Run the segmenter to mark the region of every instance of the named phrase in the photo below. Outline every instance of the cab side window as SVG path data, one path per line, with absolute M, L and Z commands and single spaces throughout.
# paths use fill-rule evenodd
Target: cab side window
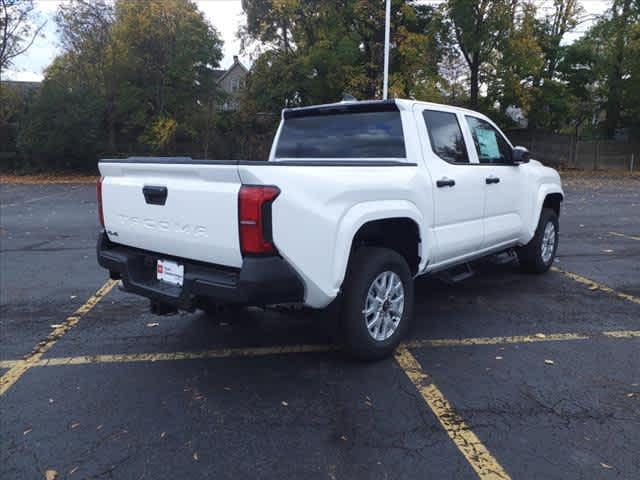
M 424 110 L 423 115 L 433 151 L 437 155 L 442 159 L 450 163 L 469 163 L 467 151 L 460 126 L 457 119 L 457 115 L 453 113 L 447 112 L 428 110 Z
M 512 149 L 501 134 L 491 125 L 487 122 L 481 119 L 470 116 L 465 116 L 466 120 L 471 131 L 474 144 L 480 163 L 485 164 L 508 164 L 512 162 Z

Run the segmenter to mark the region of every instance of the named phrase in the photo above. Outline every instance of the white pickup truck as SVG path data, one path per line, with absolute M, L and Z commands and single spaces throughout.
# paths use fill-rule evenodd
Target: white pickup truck
M 98 241 L 98 261 L 114 279 L 121 279 L 124 290 L 150 298 L 156 312 L 179 308 L 189 310 L 223 304 L 260 305 L 299 303 L 322 309 L 338 298 L 341 302 L 341 335 L 349 351 L 362 358 L 379 358 L 391 353 L 406 332 L 413 314 L 414 277 L 455 268 L 486 255 L 515 250 L 524 271 L 543 273 L 552 265 L 558 244 L 558 221 L 563 192 L 558 172 L 530 159 L 528 150 L 513 145 L 491 120 L 476 112 L 450 106 L 406 100 L 341 103 L 284 110 L 268 161 L 219 161 L 166 158 L 104 159 L 99 164 L 101 179 L 98 185 L 99 214 L 104 230 Z

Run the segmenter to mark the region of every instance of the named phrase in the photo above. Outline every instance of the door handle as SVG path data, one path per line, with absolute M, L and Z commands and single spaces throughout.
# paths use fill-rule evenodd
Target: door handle
M 500 178 L 494 176 L 490 176 L 486 178 L 486 184 L 496 184 L 500 182 Z
M 147 204 L 160 205 L 165 205 L 168 193 L 167 187 L 163 186 L 144 186 L 142 190 L 145 200 Z
M 444 177 L 436 181 L 436 184 L 438 188 L 447 187 L 452 187 L 455 185 L 455 181 L 446 177 Z

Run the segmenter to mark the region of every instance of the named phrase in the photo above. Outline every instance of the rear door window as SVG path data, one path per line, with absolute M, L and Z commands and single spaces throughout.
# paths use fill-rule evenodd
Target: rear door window
M 383 158 L 406 158 L 406 153 L 400 111 L 389 111 L 328 114 L 324 115 L 298 116 L 285 119 L 280 135 L 275 155 L 277 158 L 304 159 L 366 158 L 370 159 Z
M 431 110 L 424 110 L 423 114 L 431 144 L 433 152 L 442 159 L 450 163 L 469 163 L 467 151 L 462 132 L 455 113 Z

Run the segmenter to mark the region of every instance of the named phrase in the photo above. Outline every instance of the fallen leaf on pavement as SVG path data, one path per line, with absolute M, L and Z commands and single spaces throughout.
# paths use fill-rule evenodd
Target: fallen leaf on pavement
M 44 475 L 46 480 L 54 480 L 58 477 L 58 473 L 57 471 L 52 469 L 49 469 L 45 471 L 45 475 Z
M 553 365 L 556 363 L 553 360 L 549 359 L 545 359 L 544 362 L 545 364 L 549 365 Z
M 157 322 L 153 322 L 151 323 L 147 323 L 146 327 L 155 327 L 159 326 L 159 323 Z

